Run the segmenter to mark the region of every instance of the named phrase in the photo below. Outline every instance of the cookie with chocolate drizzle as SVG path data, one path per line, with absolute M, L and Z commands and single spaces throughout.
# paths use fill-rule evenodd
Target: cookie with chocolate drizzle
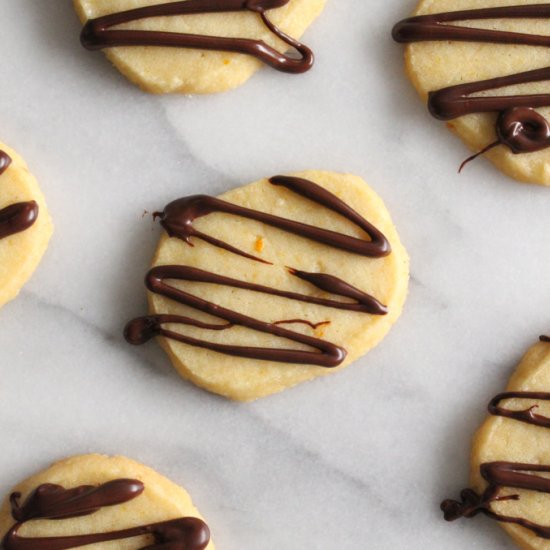
M 118 543 L 118 548 L 159 550 L 168 548 L 186 550 L 214 550 L 209 528 L 192 503 L 186 491 L 147 467 L 123 457 L 109 457 L 101 455 L 82 455 L 61 461 L 18 485 L 5 501 L 0 512 L 0 547 L 4 550 L 66 550 L 83 547 L 94 549 L 105 548 L 106 543 Z
M 522 182 L 550 185 L 550 61 L 547 53 L 550 42 L 550 3 L 540 0 L 515 0 L 511 2 L 500 0 L 421 0 L 413 16 L 398 23 L 393 30 L 394 39 L 406 45 L 406 68 L 408 75 L 434 117 L 447 122 L 448 127 L 462 138 L 475 154 L 462 163 L 459 169 L 483 154 L 505 173 Z
M 187 93 L 200 94 L 221 92 L 240 86 L 257 70 L 265 65 L 285 73 L 296 74 L 308 71 L 314 64 L 314 55 L 311 49 L 298 40 L 306 29 L 321 12 L 326 0 L 145 0 L 74 0 L 75 7 L 84 26 L 81 35 L 81 45 L 90 50 L 104 50 L 107 56 L 120 71 L 146 91 L 154 93 Z
M 408 258 L 386 209 L 380 198 L 357 176 L 312 171 L 288 176 L 276 176 L 233 190 L 219 198 L 197 195 L 176 200 L 155 214 L 164 230 L 152 267 L 145 277 L 149 293 L 150 315 L 131 320 L 124 330 L 130 344 L 144 344 L 156 335 L 181 375 L 208 390 L 236 400 L 253 400 L 343 368 L 375 346 L 385 335 L 399 316 L 406 296 L 408 279 Z
M 488 406 L 489 416 L 475 436 L 471 460 L 471 488 L 462 491 L 458 500 L 448 499 L 440 505 L 447 521 L 483 515 L 499 522 L 521 547 L 528 550 L 550 549 L 550 337 L 541 335 L 540 341 L 527 352 L 509 383 L 505 392 L 493 397 Z
M 34 177 L 30 173 L 24 161 L 16 152 L 0 143 L 0 307 L 17 296 L 20 290 L 30 277 L 38 265 L 47 247 L 53 229 L 43 196 Z

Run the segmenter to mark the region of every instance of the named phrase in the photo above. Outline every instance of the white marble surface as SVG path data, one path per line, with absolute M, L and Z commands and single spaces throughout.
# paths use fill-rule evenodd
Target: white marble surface
M 550 330 L 549 189 L 512 183 L 482 159 L 457 176 L 456 168 L 468 151 L 430 116 L 403 76 L 402 49 L 388 37 L 392 24 L 412 11 L 414 0 L 329 1 L 326 11 L 305 37 L 319 57 L 313 72 L 296 78 L 265 69 L 235 92 L 209 97 L 154 97 L 143 94 L 112 69 L 102 55 L 79 48 L 79 24 L 68 0 L 0 0 L 1 33 L 0 137 L 23 154 L 42 184 L 57 230 L 43 264 L 19 298 L 0 311 L 0 430 L 0 494 L 5 495 L 14 482 L 65 455 L 88 452 L 121 453 L 145 462 L 187 487 L 211 524 L 219 550 L 475 549 L 494 550 L 514 547 L 496 525 L 483 518 L 446 525 L 437 506 L 443 497 L 455 497 L 467 481 L 470 437 L 483 417 L 486 401 L 502 387 L 524 351 L 540 333 Z M 126 319 L 145 311 L 143 278 L 160 229 L 141 213 L 161 207 L 170 199 L 192 192 L 217 193 L 275 172 L 315 168 L 354 172 L 366 178 L 385 199 L 412 258 L 412 281 L 404 315 L 383 344 L 349 370 L 253 404 L 235 404 L 210 395 L 179 379 L 155 343 L 138 350 L 125 345 L 120 334 Z

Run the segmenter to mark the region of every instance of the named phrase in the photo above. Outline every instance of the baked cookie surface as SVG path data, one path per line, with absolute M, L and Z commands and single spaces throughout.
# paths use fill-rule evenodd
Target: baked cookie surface
M 167 233 L 163 234 L 147 279 L 151 317 L 134 320 L 126 327 L 126 337 L 132 343 L 141 343 L 158 334 L 160 342 L 181 375 L 208 390 L 236 400 L 247 401 L 266 396 L 345 367 L 379 343 L 400 315 L 408 288 L 408 258 L 382 200 L 357 176 L 310 171 L 263 180 L 232 190 L 219 198 L 192 197 L 169 204 L 160 216 Z M 308 226 L 294 227 L 297 221 Z
M 147 92 L 205 94 L 227 91 L 243 84 L 265 63 L 285 72 L 303 72 L 312 66 L 313 52 L 297 41 L 322 10 L 326 0 L 226 0 L 222 2 L 210 0 L 161 1 L 157 0 L 73 0 L 81 21 L 86 24 L 82 36 L 83 45 L 91 49 L 104 48 L 108 58 L 123 74 Z M 139 13 L 125 14 L 139 8 L 153 11 Z M 285 55 L 288 48 L 296 50 L 296 55 Z
M 421 0 L 413 16 L 425 16 L 436 14 L 432 19 L 409 18 L 394 27 L 394 36 L 398 41 L 407 43 L 405 56 L 407 74 L 423 100 L 429 101 L 432 115 L 447 121 L 448 127 L 455 133 L 477 154 L 489 148 L 484 154 L 502 171 L 518 181 L 546 185 L 550 185 L 550 93 L 547 85 L 550 74 L 550 54 L 548 48 L 550 32 L 550 7 L 545 0 Z M 458 12 L 470 10 L 469 14 L 455 16 Z M 525 74 L 540 69 L 542 74 Z
M 505 393 L 496 396 L 489 404 L 489 416 L 475 435 L 471 459 L 471 490 L 462 491 L 462 502 L 446 501 L 442 506 L 448 519 L 473 516 L 482 513 L 497 520 L 521 547 L 530 550 L 550 550 L 550 441 L 550 338 L 542 339 L 528 351 L 510 381 Z
M 28 280 L 38 265 L 47 247 L 53 228 L 43 195 L 23 159 L 12 149 L 0 143 L 0 307 L 16 297 L 22 287 Z
M 0 528 L 4 549 L 31 548 L 35 550 L 60 550 L 84 546 L 92 550 L 121 549 L 125 550 L 173 548 L 184 548 L 188 550 L 214 550 L 214 544 L 210 541 L 210 532 L 185 490 L 149 468 L 127 458 L 98 455 L 83 455 L 62 460 L 19 484 L 5 501 L 0 511 Z

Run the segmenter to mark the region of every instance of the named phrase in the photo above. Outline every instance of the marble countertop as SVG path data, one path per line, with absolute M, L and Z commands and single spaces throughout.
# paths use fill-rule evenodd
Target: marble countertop
M 18 298 L 0 311 L 0 429 L 0 493 L 4 496 L 15 482 L 65 455 L 93 452 L 127 455 L 151 466 L 187 488 L 211 525 L 219 550 L 475 549 L 498 550 L 514 547 L 496 525 L 483 518 L 446 525 L 438 508 L 443 497 L 455 497 L 467 482 L 470 441 L 490 397 L 502 389 L 525 349 L 550 327 L 549 189 L 514 183 L 481 159 L 459 176 L 455 170 L 469 151 L 428 113 L 403 75 L 402 47 L 390 41 L 391 24 L 410 13 L 416 0 L 389 0 L 385 2 L 329 1 L 325 12 L 305 36 L 318 55 L 314 71 L 299 77 L 263 70 L 237 91 L 210 97 L 157 97 L 143 94 L 112 69 L 101 54 L 84 51 L 77 42 L 80 26 L 68 0 L 0 0 L 1 32 L 0 138 L 23 154 L 42 186 L 57 228 L 42 265 Z M 312 168 L 351 172 L 363 176 L 384 198 L 413 261 L 410 294 L 402 318 L 379 347 L 346 371 L 251 404 L 234 404 L 199 390 L 179 378 L 158 346 L 128 347 L 120 336 L 126 320 L 144 311 L 145 295 L 142 280 L 160 231 L 142 211 L 160 208 L 169 200 L 192 192 L 216 193 L 276 173 Z

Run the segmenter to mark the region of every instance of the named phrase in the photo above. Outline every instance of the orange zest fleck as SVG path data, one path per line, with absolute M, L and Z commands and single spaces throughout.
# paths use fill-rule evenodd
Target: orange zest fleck
M 264 248 L 264 241 L 263 237 L 257 237 L 254 247 L 257 252 L 262 252 Z

